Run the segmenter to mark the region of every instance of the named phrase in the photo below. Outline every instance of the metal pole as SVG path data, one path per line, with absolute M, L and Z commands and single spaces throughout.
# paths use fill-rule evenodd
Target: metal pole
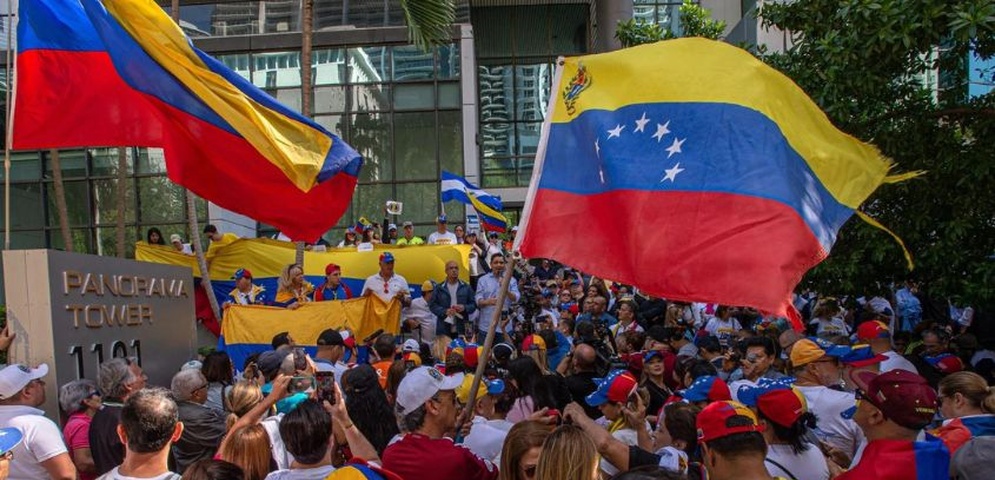
M 6 108 L 6 138 L 4 150 L 4 250 L 10 249 L 10 174 L 11 162 L 10 158 L 13 128 L 12 122 L 13 118 L 13 109 L 11 105 L 13 80 L 11 76 L 12 68 L 11 58 L 12 54 L 12 33 L 14 22 L 12 7 L 13 1 L 8 0 L 7 5 L 7 34 L 6 39 L 7 43 L 6 54 L 5 76 L 6 88 L 5 94 Z

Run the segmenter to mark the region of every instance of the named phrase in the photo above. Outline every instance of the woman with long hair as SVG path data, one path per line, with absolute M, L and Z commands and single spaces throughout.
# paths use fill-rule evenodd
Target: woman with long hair
M 166 245 L 166 242 L 161 231 L 157 227 L 153 227 L 148 229 L 147 234 L 147 243 L 151 245 Z
M 278 288 L 274 302 L 277 306 L 281 306 L 292 309 L 296 309 L 302 304 L 310 301 L 310 297 L 314 290 L 314 286 L 304 278 L 302 266 L 296 264 L 290 264 L 284 267 L 278 280 Z
M 397 391 L 401 382 L 408 371 L 407 365 L 405 360 L 401 359 L 393 362 L 388 370 L 386 383 L 385 394 L 389 405 L 393 407 L 395 403 Z M 393 418 L 393 413 L 392 416 L 387 418 Z
M 245 480 L 263 480 L 274 468 L 270 447 L 269 437 L 264 426 L 257 423 L 229 432 L 227 441 L 223 445 L 219 454 L 221 459 L 241 467 Z
M 598 463 L 599 457 L 596 446 L 591 439 L 579 426 L 568 424 L 556 428 L 544 441 L 537 465 L 536 472 L 536 480 L 594 480 L 598 478 Z
M 645 388 L 649 395 L 649 399 L 647 407 L 647 419 L 652 425 L 656 425 L 658 413 L 672 393 L 666 384 L 666 380 L 667 374 L 664 359 L 664 352 L 657 350 L 651 350 L 646 352 L 643 358 L 643 369 L 640 384 L 640 388 Z
M 939 410 L 944 419 L 943 425 L 932 433 L 942 439 L 952 454 L 972 437 L 995 435 L 995 387 L 989 387 L 983 377 L 973 372 L 962 371 L 950 374 L 942 379 L 938 386 L 938 396 Z
M 366 437 L 376 450 L 381 455 L 391 439 L 400 432 L 396 422 L 384 420 L 393 418 L 394 414 L 384 390 L 380 388 L 378 377 L 372 366 L 365 364 L 346 371 L 342 379 L 342 388 L 345 396 L 346 408 L 353 422 L 359 430 Z
M 234 367 L 228 354 L 224 352 L 219 352 L 215 351 L 206 355 L 202 363 L 201 371 L 208 383 L 207 399 L 204 405 L 220 412 L 225 412 L 224 398 L 234 382 Z
M 543 375 L 542 371 L 536 361 L 532 357 L 525 356 L 512 360 L 508 365 L 508 375 L 510 381 L 517 391 L 518 395 L 512 408 L 508 415 L 507 420 L 513 423 L 517 423 L 526 419 L 533 413 L 544 408 L 555 409 L 559 408 L 554 390 L 554 377 Z
M 242 381 L 237 383 L 228 390 L 228 394 L 225 398 L 225 410 L 229 413 L 226 422 L 226 428 L 230 430 L 232 426 L 238 419 L 246 414 L 262 401 L 264 397 L 260 387 L 251 381 Z
M 542 449 L 543 443 L 552 431 L 552 427 L 537 421 L 523 421 L 513 426 L 509 431 L 505 439 L 500 457 L 499 474 L 499 480 L 531 480 L 535 479 L 537 465 Z

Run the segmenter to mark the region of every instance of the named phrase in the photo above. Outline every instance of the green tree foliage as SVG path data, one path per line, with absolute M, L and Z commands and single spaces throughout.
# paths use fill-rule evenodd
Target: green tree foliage
M 897 161 L 899 171 L 926 170 L 926 176 L 899 184 L 882 186 L 861 208 L 905 240 L 917 267 L 908 273 L 899 247 L 884 233 L 854 218 L 843 228 L 830 257 L 806 276 L 805 284 L 826 293 L 867 293 L 876 282 L 887 282 L 912 276 L 922 281 L 932 296 L 957 298 L 966 303 L 989 306 L 995 303 L 995 195 L 991 190 L 995 176 L 995 93 L 969 99 L 967 92 L 967 60 L 971 52 L 989 60 L 995 52 L 995 2 L 984 0 L 800 0 L 791 2 L 764 3 L 760 16 L 765 26 L 788 31 L 794 45 L 784 52 L 761 55 L 765 60 L 792 78 L 820 105 L 838 127 L 856 137 L 875 144 L 885 156 Z
M 685 0 L 679 9 L 681 32 L 675 32 L 664 28 L 657 23 L 641 21 L 634 19 L 618 23 L 615 36 L 623 48 L 680 37 L 701 37 L 713 39 L 719 39 L 726 27 L 726 22 L 712 19 L 710 11 L 689 0 Z
M 409 32 L 409 37 L 414 44 L 424 51 L 430 51 L 431 47 L 451 43 L 452 39 L 451 29 L 456 17 L 456 7 L 455 0 L 401 0 L 401 6 L 404 12 Z

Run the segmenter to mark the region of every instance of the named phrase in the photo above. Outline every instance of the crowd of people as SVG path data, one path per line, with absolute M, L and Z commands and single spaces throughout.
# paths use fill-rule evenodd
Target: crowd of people
M 542 259 L 527 261 L 509 255 L 510 239 L 491 235 L 480 243 L 475 232 L 450 233 L 441 216 L 437 233 L 472 245 L 470 282 L 460 280 L 457 262 L 451 262 L 413 298 L 406 280 L 395 272 L 391 252 L 379 255 L 380 269 L 355 293 L 341 282 L 342 269 L 332 263 L 319 286 L 305 281 L 300 265 L 287 265 L 272 299 L 254 287 L 251 272 L 240 269 L 226 305 L 262 303 L 296 309 L 301 303 L 375 295 L 403 303 L 399 333 L 383 333 L 364 342 L 347 330 L 326 329 L 315 339 L 296 339 L 317 348 L 309 356 L 286 331 L 274 337 L 269 348 L 236 366 L 225 352 L 213 352 L 180 366 L 169 385 L 152 386 L 134 359 L 113 359 L 102 363 L 97 380 L 76 380 L 59 387 L 60 419 L 44 416 L 46 366 L 9 365 L 0 371 L 0 475 L 15 479 L 323 479 L 327 478 L 560 480 L 629 479 L 982 479 L 995 452 L 995 355 L 968 309 L 940 315 L 924 306 L 913 283 L 858 296 L 834 298 L 805 291 L 796 297 L 803 328 L 748 308 L 664 300 Z M 515 271 L 503 305 L 498 302 L 501 276 L 508 267 Z M 496 335 L 489 353 L 481 348 L 491 327 Z M 417 244 L 409 233 L 392 239 Z M 2 332 L 0 348 L 11 336 Z

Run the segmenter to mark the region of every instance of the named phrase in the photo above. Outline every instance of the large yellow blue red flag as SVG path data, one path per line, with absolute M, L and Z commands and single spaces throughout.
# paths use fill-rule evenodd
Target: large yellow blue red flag
M 68 148 L 98 146 L 142 146 L 163 148 L 169 177 L 209 201 L 274 226 L 292 239 L 314 241 L 336 223 L 350 203 L 362 162 L 358 153 L 334 134 L 283 105 L 216 60 L 198 50 L 154 0 L 20 0 L 12 147 L 20 149 Z
M 651 44 L 609 53 L 561 59 L 524 211 L 517 247 L 524 256 L 556 259 L 590 273 L 634 285 L 644 292 L 674 300 L 703 301 L 745 306 L 791 316 L 790 295 L 804 273 L 827 256 L 841 227 L 881 183 L 898 181 L 911 175 L 889 177 L 891 163 L 875 148 L 836 129 L 821 110 L 791 80 L 738 47 L 697 37 Z

